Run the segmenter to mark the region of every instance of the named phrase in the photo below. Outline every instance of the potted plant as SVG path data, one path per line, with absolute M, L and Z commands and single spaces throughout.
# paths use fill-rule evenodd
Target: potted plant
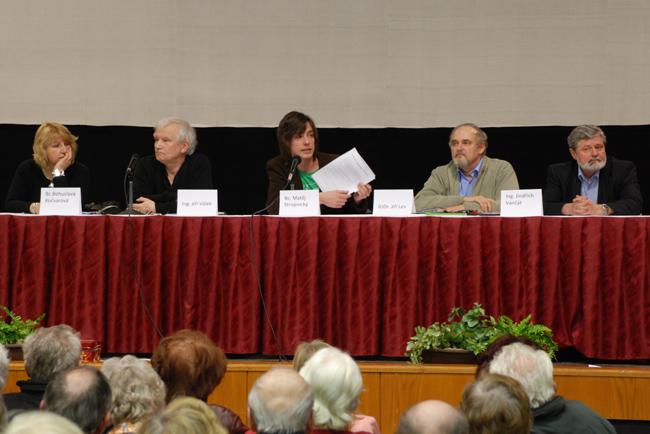
M 429 351 L 453 349 L 457 351 L 464 350 L 474 355 L 480 354 L 493 342 L 501 336 L 508 334 L 527 338 L 534 342 L 546 351 L 554 359 L 558 346 L 552 337 L 552 331 L 547 327 L 541 324 L 532 324 L 530 315 L 518 322 L 504 315 L 495 318 L 486 314 L 482 306 L 478 303 L 474 303 L 473 307 L 467 311 L 459 307 L 453 307 L 446 322 L 433 324 L 428 327 L 416 326 L 414 336 L 408 341 L 405 354 L 415 365 L 423 362 L 423 354 Z
M 3 344 L 8 349 L 11 360 L 22 360 L 22 343 L 25 338 L 35 330 L 45 317 L 45 312 L 37 318 L 33 320 L 28 319 L 24 320 L 5 306 L 0 306 L 1 310 L 4 311 L 4 317 L 0 324 L 0 344 Z

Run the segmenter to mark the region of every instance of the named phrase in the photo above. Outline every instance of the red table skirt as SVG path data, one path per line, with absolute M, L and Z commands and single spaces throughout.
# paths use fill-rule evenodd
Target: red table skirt
M 572 346 L 591 358 L 620 359 L 650 359 L 650 219 L 643 217 L 617 218 L 514 218 L 480 217 L 454 218 L 426 217 L 397 218 L 357 217 L 287 218 L 265 217 L 118 217 L 114 216 L 60 217 L 0 215 L 0 302 L 26 318 L 46 312 L 46 324 L 67 323 L 81 331 L 82 337 L 101 341 L 106 353 L 150 353 L 163 335 L 185 327 L 203 330 L 230 354 L 291 354 L 299 341 L 320 337 L 356 356 L 401 356 L 415 326 L 445 320 L 450 308 L 480 302 L 493 315 L 506 314 L 518 320 L 532 312 L 533 320 L 550 326 L 561 347 Z

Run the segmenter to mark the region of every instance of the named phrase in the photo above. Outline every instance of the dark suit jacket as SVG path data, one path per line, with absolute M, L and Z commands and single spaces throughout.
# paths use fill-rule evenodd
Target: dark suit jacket
M 608 156 L 606 165 L 600 172 L 599 178 L 598 199 L 598 204 L 606 204 L 613 209 L 615 215 L 639 215 L 642 211 L 643 201 L 634 163 Z M 548 215 L 560 215 L 562 206 L 572 201 L 576 195 L 581 195 L 581 186 L 578 176 L 578 167 L 576 161 L 572 161 L 550 165 L 547 172 L 546 187 L 543 194 L 544 200 L 544 213 Z
M 278 193 L 285 187 L 290 170 L 291 160 L 286 159 L 281 156 L 277 156 L 267 162 L 266 166 L 268 177 L 267 199 L 266 203 L 269 207 L 268 214 L 279 214 Z M 368 206 L 366 199 L 357 205 L 351 196 L 341 210 L 332 208 L 321 205 L 321 214 L 365 214 Z M 339 155 L 317 152 L 317 159 L 321 168 L 333 161 Z M 299 174 L 297 172 L 292 180 L 295 190 L 302 190 L 303 188 Z

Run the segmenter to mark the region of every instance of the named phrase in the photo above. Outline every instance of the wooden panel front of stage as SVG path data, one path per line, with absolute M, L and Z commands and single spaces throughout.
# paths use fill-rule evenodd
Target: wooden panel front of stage
M 380 424 L 381 431 L 386 434 L 394 432 L 401 412 L 414 403 L 427 399 L 442 400 L 457 406 L 464 387 L 473 380 L 475 365 L 427 365 L 415 366 L 399 362 L 389 363 L 359 362 L 363 375 L 365 389 L 358 412 L 374 416 Z M 554 371 L 558 393 L 568 399 L 579 400 L 608 419 L 650 420 L 650 367 L 611 366 L 591 367 L 585 365 L 557 364 Z M 221 385 L 210 395 L 209 402 L 223 405 L 234 411 L 247 421 L 247 394 L 257 378 L 271 367 L 279 364 L 275 362 L 231 361 Z M 8 381 L 3 393 L 11 393 L 17 391 L 16 381 L 26 378 L 22 362 L 11 362 Z

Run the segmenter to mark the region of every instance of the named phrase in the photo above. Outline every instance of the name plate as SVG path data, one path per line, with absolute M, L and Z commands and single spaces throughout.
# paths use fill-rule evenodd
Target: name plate
M 373 214 L 381 216 L 407 216 L 414 213 L 414 197 L 412 189 L 388 189 L 384 190 L 374 190 L 373 207 Z
M 218 191 L 215 189 L 179 189 L 177 192 L 177 215 L 184 216 L 214 216 L 218 215 Z
M 525 189 L 523 190 L 501 190 L 501 200 L 500 215 L 507 217 L 516 217 L 539 216 L 543 215 L 542 189 Z
M 320 216 L 319 190 L 283 190 L 279 192 L 279 215 L 282 216 L 292 217 L 315 216 Z
M 39 214 L 44 215 L 81 215 L 82 211 L 81 204 L 81 193 L 80 188 L 76 187 L 72 188 L 63 188 L 48 187 L 44 188 L 41 188 L 40 205 L 40 209 Z

